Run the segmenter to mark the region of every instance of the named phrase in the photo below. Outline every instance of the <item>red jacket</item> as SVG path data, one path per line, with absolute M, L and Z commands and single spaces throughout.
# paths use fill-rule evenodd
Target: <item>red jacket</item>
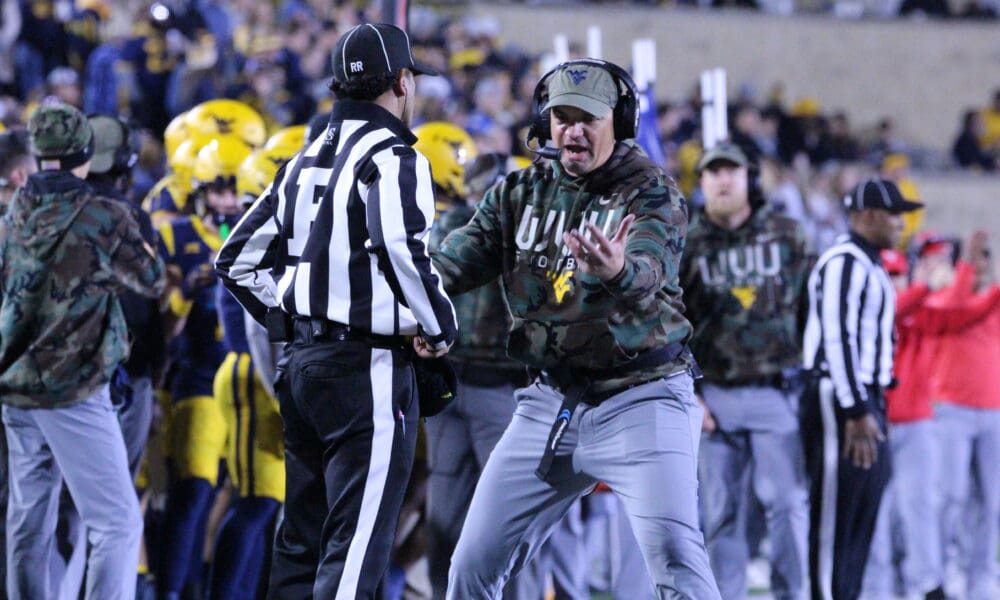
M 959 263 L 954 285 L 955 295 L 941 306 L 931 302 L 929 308 L 934 319 L 946 320 L 945 335 L 941 336 L 934 388 L 935 399 L 972 408 L 1000 410 L 1000 288 L 995 284 L 983 293 L 973 294 L 974 268 L 967 263 Z
M 929 373 L 934 362 L 937 345 L 937 335 L 926 334 L 914 326 L 925 300 L 931 292 L 925 284 L 916 284 L 897 294 L 895 326 L 897 336 L 894 360 L 894 374 L 898 382 L 896 387 L 886 391 L 888 421 L 893 423 L 914 421 L 929 418 L 933 415 L 930 390 L 925 377 L 921 377 L 919 373 Z

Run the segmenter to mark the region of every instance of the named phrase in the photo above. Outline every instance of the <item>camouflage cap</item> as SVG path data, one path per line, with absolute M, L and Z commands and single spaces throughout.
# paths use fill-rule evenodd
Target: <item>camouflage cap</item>
M 28 123 L 32 152 L 39 160 L 39 168 L 69 170 L 86 163 L 92 156 L 94 148 L 94 138 L 92 128 L 83 114 L 77 109 L 67 104 L 54 103 L 41 105 L 31 116 Z
M 557 106 L 569 106 L 578 108 L 598 118 L 609 114 L 619 101 L 619 88 L 611 74 L 600 66 L 584 64 L 569 64 L 551 75 L 547 83 L 548 101 L 543 108 L 543 112 Z

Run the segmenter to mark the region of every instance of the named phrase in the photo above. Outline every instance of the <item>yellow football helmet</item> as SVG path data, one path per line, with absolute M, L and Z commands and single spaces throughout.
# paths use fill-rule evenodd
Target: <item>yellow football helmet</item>
M 199 151 L 193 168 L 192 175 L 195 188 L 212 185 L 231 186 L 235 187 L 237 171 L 241 162 L 251 153 L 252 149 L 238 139 L 231 137 L 223 137 L 210 142 Z
M 236 189 L 240 202 L 245 205 L 252 204 L 273 180 L 279 169 L 297 153 L 281 147 L 269 149 L 265 147 L 252 153 L 241 162 L 237 170 Z
M 304 147 L 306 140 L 306 125 L 297 125 L 283 128 L 274 133 L 267 141 L 264 147 L 265 149 L 286 148 L 294 149 L 296 153 Z
M 200 139 L 204 145 L 211 140 L 232 136 L 242 141 L 245 145 L 255 148 L 262 146 L 267 138 L 265 122 L 258 112 L 245 103 L 229 99 L 216 99 L 201 103 L 188 111 L 185 122 L 190 135 Z
M 201 147 L 195 139 L 189 138 L 178 145 L 167 161 L 170 169 L 174 174 L 179 182 L 190 189 L 191 181 L 194 167 L 197 159 L 198 153 Z
M 178 115 L 171 120 L 164 131 L 164 142 L 165 152 L 168 160 L 172 157 L 178 146 L 187 139 L 189 134 L 186 119 L 187 111 Z
M 448 195 L 453 198 L 464 200 L 466 193 L 464 178 L 465 166 L 475 158 L 478 154 L 471 136 L 462 129 L 450 123 L 439 121 L 426 123 L 413 130 L 418 139 L 413 147 L 424 155 L 430 163 L 433 181 Z

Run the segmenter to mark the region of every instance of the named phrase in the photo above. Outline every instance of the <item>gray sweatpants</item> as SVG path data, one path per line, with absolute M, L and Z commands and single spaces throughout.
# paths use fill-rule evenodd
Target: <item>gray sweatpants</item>
M 946 544 L 955 541 L 959 535 L 967 538 L 968 554 L 966 558 L 967 596 L 969 600 L 995 599 L 997 574 L 996 560 L 1000 527 L 1000 462 L 1000 409 L 977 409 L 943 402 L 936 405 L 935 412 L 941 438 L 942 458 L 941 482 L 944 493 L 942 536 Z M 971 501 L 976 514 L 974 520 L 978 527 L 974 535 L 968 535 L 962 525 Z M 971 480 L 975 476 L 981 496 L 974 502 L 970 496 Z
M 808 491 L 797 411 L 797 398 L 774 387 L 757 386 L 733 388 L 704 385 L 703 398 L 716 420 L 717 430 L 704 436 L 700 460 L 705 537 L 713 568 L 723 599 L 738 600 L 746 597 L 746 571 L 749 555 L 746 533 L 746 514 L 749 484 L 764 508 L 771 545 L 772 592 L 777 600 L 805 599 L 807 590 Z
M 905 593 L 921 596 L 944 583 L 944 579 L 940 525 L 941 506 L 939 457 L 941 452 L 936 423 L 933 419 L 893 424 L 890 430 L 889 443 L 892 454 L 892 475 L 879 510 L 875 532 L 864 577 L 864 596 L 873 600 L 893 599 L 896 576 L 893 561 L 898 539 L 902 548 L 902 576 Z
M 60 534 L 65 533 L 65 540 L 61 534 L 58 545 L 68 551 L 67 556 L 57 553 L 52 558 L 52 576 L 61 581 L 60 585 L 59 598 L 74 600 L 79 597 L 85 575 L 87 547 L 86 540 L 86 531 L 80 523 L 80 517 L 72 501 L 67 502 L 64 497 L 59 510 Z M 134 482 L 141 466 L 152 421 L 154 396 L 151 377 L 136 377 L 131 379 L 132 395 L 132 402 L 127 408 L 117 413 L 122 432 L 127 454 L 129 470 Z
M 54 598 L 60 582 L 50 582 L 48 565 L 55 536 L 59 492 L 64 479 L 79 511 L 90 543 L 86 597 L 90 599 L 112 600 L 134 598 L 139 548 L 143 526 L 139 505 L 133 488 L 120 427 L 108 394 L 105 388 L 80 404 L 53 410 L 3 407 L 3 417 L 9 449 L 10 494 L 7 518 L 7 582 L 9 599 Z
M 459 379 L 459 392 L 455 400 L 443 411 L 426 422 L 429 468 L 427 510 L 428 546 L 428 564 L 433 598 L 445 598 L 449 564 L 479 477 L 490 455 L 512 418 L 516 406 L 514 385 L 492 387 L 472 385 L 467 381 Z M 547 578 L 551 573 L 557 589 L 557 598 L 583 598 L 588 590 L 585 581 L 585 557 L 578 506 L 576 511 L 571 510 L 560 523 L 535 560 L 531 561 L 505 588 L 504 600 L 538 600 L 544 596 Z
M 711 600 L 719 598 L 698 524 L 697 458 L 702 411 L 694 398 L 692 381 L 687 372 L 636 387 L 608 399 L 597 407 L 581 404 L 574 413 L 558 449 L 550 471 L 550 482 L 544 482 L 534 475 L 563 398 L 557 390 L 537 382 L 516 392 L 518 403 L 513 420 L 493 452 L 480 479 L 451 564 L 447 598 L 458 600 L 496 599 L 509 575 L 516 573 L 535 552 L 574 501 L 602 480 L 621 498 L 660 598 Z

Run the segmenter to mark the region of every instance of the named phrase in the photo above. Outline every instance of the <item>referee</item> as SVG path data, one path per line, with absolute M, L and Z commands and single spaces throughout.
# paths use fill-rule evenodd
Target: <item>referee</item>
M 904 229 L 901 214 L 923 205 L 905 200 L 893 182 L 882 179 L 866 179 L 845 198 L 851 231 L 821 256 L 808 279 L 809 309 L 803 344 L 805 369 L 811 373 L 800 408 L 807 467 L 811 480 L 809 556 L 813 600 L 847 600 L 858 598 L 883 489 L 889 478 L 884 391 L 892 382 L 895 291 L 880 261 L 879 250 L 896 246 Z
M 230 235 L 215 264 L 224 283 L 257 320 L 266 323 L 273 339 L 291 339 L 281 360 L 276 385 L 283 419 L 287 482 L 285 518 L 276 536 L 268 598 L 372 598 L 387 565 L 400 509 L 413 462 L 419 414 L 410 356 L 435 357 L 446 354 L 457 332 L 454 311 L 429 260 L 425 244 L 435 210 L 429 162 L 411 147 L 416 138 L 409 129 L 414 109 L 415 75 L 433 72 L 413 61 L 406 33 L 393 25 L 364 23 L 343 34 L 333 52 L 335 107 L 325 132 L 284 167 Z

